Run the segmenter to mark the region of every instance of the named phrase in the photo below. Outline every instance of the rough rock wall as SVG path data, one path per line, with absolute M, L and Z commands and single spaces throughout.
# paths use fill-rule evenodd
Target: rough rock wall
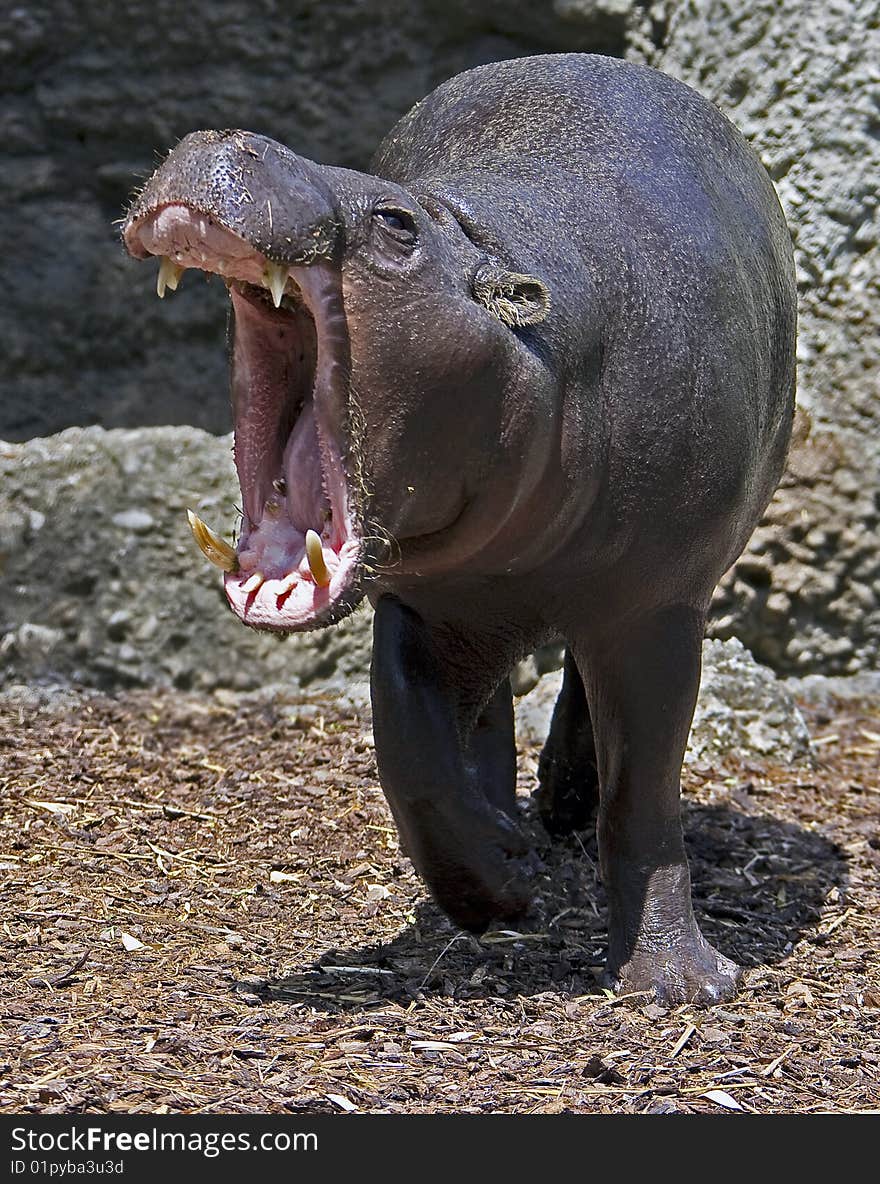
M 745 556 L 725 580 L 716 598 L 715 635 L 740 637 L 762 660 L 782 671 L 850 671 L 876 666 L 880 638 L 878 314 L 877 180 L 880 170 L 877 0 L 732 3 L 721 0 L 551 0 L 536 6 L 531 0 L 265 0 L 244 6 L 229 0 L 195 0 L 184 9 L 166 0 L 145 7 L 134 0 L 103 6 L 68 0 L 11 7 L 0 22 L 0 286 L 0 438 L 21 440 L 72 425 L 194 424 L 219 433 L 229 429 L 222 288 L 189 278 L 164 304 L 155 298 L 152 274 L 124 256 L 113 227 L 135 178 L 149 175 L 160 153 L 193 127 L 242 125 L 286 140 L 307 156 L 360 168 L 396 117 L 443 78 L 479 62 L 541 51 L 594 50 L 642 59 L 680 76 L 716 100 L 756 144 L 779 188 L 796 240 L 801 294 L 800 419 L 788 475 Z
M 230 429 L 224 347 L 226 301 L 222 284 L 206 285 L 189 276 L 173 299 L 157 302 L 154 275 L 124 256 L 114 224 L 134 187 L 180 137 L 197 128 L 243 127 L 279 138 L 307 157 L 353 168 L 365 167 L 375 146 L 402 113 L 443 79 L 479 63 L 541 51 L 592 50 L 622 55 L 632 0 L 558 0 L 538 6 L 528 0 L 257 0 L 191 0 L 185 7 L 173 0 L 117 0 L 112 5 L 73 0 L 40 0 L 4 9 L 0 25 L 0 290 L 6 294 L 0 316 L 0 439 L 20 440 L 94 422 L 110 428 L 184 423 L 223 433 Z
M 876 0 L 804 0 L 790 4 L 761 0 L 745 5 L 736 0 L 674 0 L 654 7 L 655 27 L 667 26 L 662 49 L 648 41 L 631 52 L 696 87 L 715 101 L 756 146 L 777 187 L 792 230 L 797 260 L 800 301 L 798 398 L 800 409 L 788 471 L 761 527 L 716 596 L 714 634 L 721 637 L 738 636 L 762 660 L 783 671 L 851 672 L 876 666 L 880 640 L 880 262 L 878 211 L 880 164 L 880 12 Z

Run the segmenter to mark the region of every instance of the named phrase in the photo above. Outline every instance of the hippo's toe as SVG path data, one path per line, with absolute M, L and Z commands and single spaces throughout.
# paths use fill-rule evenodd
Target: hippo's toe
M 743 972 L 737 964 L 714 949 L 698 933 L 695 939 L 661 952 L 636 951 L 628 962 L 617 969 L 609 968 L 605 976 L 606 983 L 618 993 L 649 992 L 658 1003 L 665 1005 L 688 1003 L 711 1006 L 732 998 L 737 994 L 742 984 Z

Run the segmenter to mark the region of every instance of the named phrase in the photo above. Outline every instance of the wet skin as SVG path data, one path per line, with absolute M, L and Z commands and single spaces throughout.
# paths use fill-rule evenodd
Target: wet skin
M 483 66 L 446 83 L 404 117 L 379 148 L 368 175 L 317 165 L 248 132 L 195 133 L 170 154 L 131 209 L 123 233 L 132 254 L 220 272 L 232 284 L 236 453 L 245 515 L 236 550 L 201 534 L 200 546 L 225 568 L 230 607 L 250 626 L 289 632 L 337 621 L 366 595 L 375 608 L 371 689 L 378 770 L 404 846 L 435 898 L 458 925 L 477 931 L 529 908 L 529 852 L 518 822 L 509 669 L 534 647 L 561 635 L 567 642 L 564 682 L 539 768 L 538 811 L 552 835 L 595 823 L 609 908 L 608 981 L 671 1001 L 715 1002 L 736 992 L 739 969 L 705 942 L 694 917 L 680 821 L 680 770 L 699 683 L 701 643 L 713 587 L 747 542 L 781 474 L 793 413 L 795 294 L 789 236 L 772 187 L 752 151 L 717 111 L 692 91 L 655 71 L 596 56 L 562 55 Z

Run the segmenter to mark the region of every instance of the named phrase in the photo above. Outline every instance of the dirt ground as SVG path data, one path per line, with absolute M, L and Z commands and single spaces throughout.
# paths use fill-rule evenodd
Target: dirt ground
M 644 996 L 613 997 L 598 985 L 605 938 L 603 893 L 596 877 L 595 838 L 586 833 L 552 846 L 529 805 L 538 750 L 520 753 L 520 792 L 537 852 L 534 910 L 518 930 L 496 930 L 477 939 L 456 931 L 428 900 L 399 847 L 377 780 L 368 718 L 341 712 L 331 699 L 246 703 L 176 694 L 134 693 L 118 698 L 82 697 L 66 705 L 0 708 L 0 925 L 5 952 L 0 980 L 0 1110 L 17 1113 L 386 1112 L 846 1112 L 880 1110 L 880 704 L 842 704 L 808 716 L 820 761 L 816 770 L 795 772 L 745 763 L 690 769 L 685 778 L 685 821 L 698 914 L 708 939 L 747 967 L 746 988 L 735 1001 L 709 1010 L 659 1007 Z

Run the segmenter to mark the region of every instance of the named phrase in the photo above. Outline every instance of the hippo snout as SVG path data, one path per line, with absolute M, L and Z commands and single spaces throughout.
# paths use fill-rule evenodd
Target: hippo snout
M 141 239 L 141 227 L 167 205 L 183 204 L 245 240 L 268 258 L 280 263 L 307 264 L 319 259 L 332 260 L 340 250 L 342 220 L 332 191 L 314 164 L 267 137 L 238 130 L 198 131 L 187 135 L 167 156 L 135 201 L 125 221 L 123 236 L 130 253 L 142 259 L 152 252 Z

